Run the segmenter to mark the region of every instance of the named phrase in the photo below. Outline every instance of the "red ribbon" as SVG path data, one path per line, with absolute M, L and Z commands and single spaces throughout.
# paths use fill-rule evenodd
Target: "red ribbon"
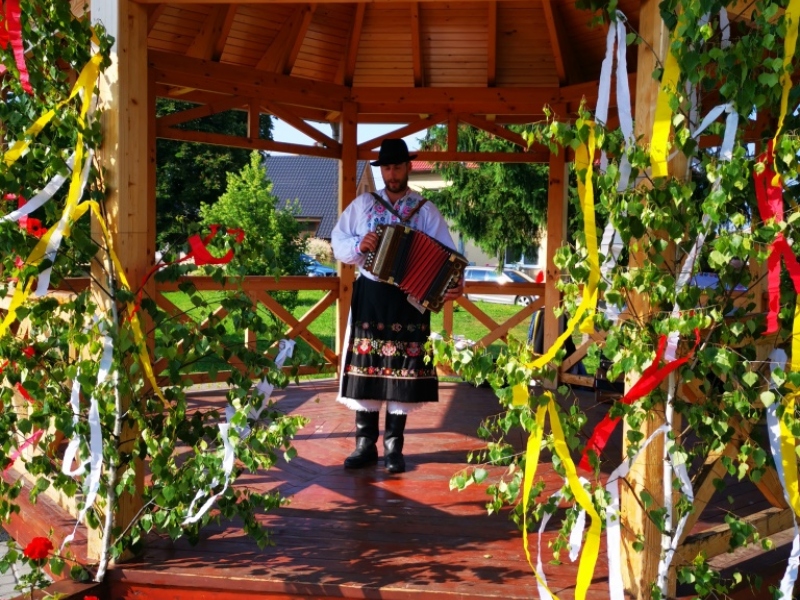
M 16 65 L 20 75 L 20 83 L 24 91 L 33 96 L 33 92 L 25 60 L 21 24 L 21 9 L 19 0 L 6 0 L 5 7 L 0 4 L 0 47 L 7 49 L 10 42 L 14 56 Z M 0 74 L 6 70 L 4 67 Z
M 695 329 L 695 345 L 686 356 L 675 360 L 659 368 L 668 340 L 667 336 L 660 337 L 656 355 L 651 364 L 645 369 L 640 378 L 619 401 L 624 404 L 629 405 L 652 392 L 665 380 L 667 376 L 689 360 L 693 355 L 700 342 L 700 334 L 699 329 Z M 588 453 L 593 450 L 598 457 L 607 443 L 610 436 L 621 417 L 611 417 L 607 414 L 602 421 L 597 425 L 585 447 L 579 466 L 582 470 L 591 471 Z
M 800 293 L 800 265 L 783 233 L 779 232 L 768 250 L 767 265 L 768 299 L 767 334 L 773 333 L 779 330 L 778 315 L 780 308 L 780 297 L 781 257 L 786 266 L 794 285 L 795 291 Z M 783 222 L 784 218 L 782 191 L 781 185 L 773 183 L 778 179 L 772 165 L 774 163 L 773 142 L 770 141 L 766 152 L 759 156 L 758 161 L 764 163 L 764 170 L 760 173 L 754 173 L 754 183 L 759 212 L 763 221 Z
M 144 285 L 155 272 L 164 267 L 184 262 L 193 258 L 196 265 L 201 266 L 208 264 L 227 264 L 234 258 L 234 249 L 230 249 L 223 257 L 215 257 L 208 251 L 207 246 L 216 235 L 220 227 L 218 224 L 209 225 L 210 233 L 201 239 L 199 235 L 194 235 L 190 237 L 188 241 L 191 251 L 181 259 L 167 263 L 157 262 L 145 276 L 142 281 L 134 308 L 130 316 L 131 319 L 140 308 Z M 235 228 L 227 229 L 228 234 L 234 235 L 237 243 L 241 243 L 245 236 L 245 232 L 241 229 Z
M 4 476 L 16 460 L 28 446 L 37 443 L 44 433 L 43 429 L 37 430 L 29 437 L 16 449 L 11 453 L 6 464 L 3 471 Z

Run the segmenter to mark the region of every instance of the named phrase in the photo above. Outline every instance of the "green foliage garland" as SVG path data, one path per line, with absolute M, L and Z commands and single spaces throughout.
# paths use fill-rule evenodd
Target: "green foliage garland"
M 679 331 L 682 341 L 678 356 L 688 353 L 697 329 L 702 341 L 691 359 L 677 371 L 673 387 L 665 385 L 630 406 L 615 402 L 608 414 L 625 418 L 629 457 L 643 443 L 642 425 L 654 418 L 663 419 L 668 390 L 675 392 L 672 402 L 680 427 L 666 442 L 673 463 L 686 463 L 694 474 L 710 454 L 719 452 L 741 433 L 740 426 L 754 426 L 735 455 L 721 459 L 729 479 L 758 481 L 767 468 L 774 466 L 763 422 L 765 404 L 782 399 L 800 384 L 800 373 L 777 370 L 772 374 L 758 348 L 788 347 L 797 296 L 787 277 L 781 289 L 780 333 L 772 338 L 761 339 L 766 326 L 763 314 L 754 313 L 755 299 L 764 292 L 763 269 L 770 244 L 781 230 L 796 254 L 800 253 L 795 187 L 800 141 L 797 136 L 799 87 L 792 88 L 786 121 L 776 144 L 777 169 L 782 175 L 786 216 L 782 223 L 760 221 L 752 175 L 762 168 L 757 157 L 776 133 L 783 73 L 783 42 L 789 27 L 784 3 L 761 0 L 747 5 L 747 15 L 731 14 L 730 46 L 723 48 L 718 11 L 742 4 L 702 0 L 663 0 L 660 12 L 672 35 L 670 47 L 680 66 L 680 78 L 671 98 L 673 134 L 671 149 L 688 157 L 688 171 L 667 178 L 651 179 L 649 148 L 641 143 L 626 148 L 619 132 L 604 129 L 585 106 L 571 123 L 547 122 L 536 127 L 530 140 L 556 147 L 577 148 L 593 129 L 599 145 L 610 156 L 607 170 L 594 169 L 593 180 L 598 213 L 607 213 L 629 251 L 600 281 L 604 302 L 627 308 L 628 318 L 612 323 L 601 310 L 594 317 L 594 329 L 607 335 L 604 344 L 592 346 L 585 363 L 592 373 L 604 359 L 610 379 L 641 372 L 651 363 L 660 336 Z M 487 441 L 486 448 L 470 457 L 479 465 L 453 477 L 453 488 L 488 481 L 490 513 L 511 505 L 513 520 L 536 520 L 556 507 L 547 498 L 537 497 L 531 507 L 520 506 L 525 457 L 511 441 L 514 430 L 532 431 L 534 411 L 543 398 L 533 394 L 526 407 L 511 406 L 512 385 L 555 376 L 552 367 L 532 373 L 530 350 L 525 345 L 513 346 L 495 362 L 479 349 L 458 350 L 439 342 L 437 353 L 468 380 L 492 383 L 506 411 L 485 423 L 479 432 Z M 696 88 L 700 118 L 717 104 L 733 103 L 741 122 L 731 160 L 722 160 L 718 147 L 702 148 L 694 138 L 687 83 Z M 565 312 L 574 312 L 589 271 L 582 230 L 557 255 L 557 265 L 571 276 L 562 286 Z M 743 579 L 741 573 L 724 582 L 703 556 L 676 557 L 679 581 L 693 586 L 699 597 L 716 597 Z M 676 293 L 676 282 L 682 262 L 700 235 L 707 235 L 694 270 L 714 273 L 719 285 L 703 289 L 693 284 Z M 576 461 L 589 432 L 582 430 L 587 420 L 579 405 L 562 407 L 562 423 Z M 771 546 L 730 506 L 731 549 L 753 543 Z M 664 530 L 663 491 L 639 496 L 654 523 Z M 624 192 L 617 192 L 619 159 L 626 153 L 638 183 Z M 587 486 L 602 515 L 609 499 L 599 482 L 599 461 L 594 461 L 596 480 Z M 571 510 L 552 547 L 557 561 L 574 517 Z M 617 3 L 585 2 L 586 8 L 613 16 Z M 800 430 L 798 414 L 778 411 L 795 436 Z M 674 522 L 693 507 L 684 499 L 677 504 Z M 709 133 L 720 137 L 724 131 L 724 118 L 713 125 Z M 602 456 L 600 460 L 615 467 L 626 457 Z M 702 392 L 699 400 L 686 392 L 689 382 Z M 629 43 L 643 43 L 629 24 Z M 487 476 L 499 467 L 506 469 L 496 480 Z M 552 467 L 563 476 L 563 468 L 555 458 Z M 536 482 L 533 497 L 545 487 Z M 654 598 L 662 591 L 652 588 Z
M 146 296 L 136 311 L 137 290 L 122 285 L 120 275 L 97 251 L 108 249 L 108 239 L 91 239 L 88 225 L 75 224 L 61 246 L 54 262 L 33 266 L 23 264 L 38 240 L 13 221 L 0 224 L 3 296 L 8 298 L 15 281 L 24 283 L 48 265 L 53 267 L 53 283 L 60 283 L 67 292 L 30 300 L 18 309 L 13 333 L 0 338 L 3 384 L 0 390 L 0 463 L 9 465 L 17 448 L 37 431 L 44 432 L 31 452 L 16 459 L 15 467 L 24 466 L 32 486 L 31 501 L 49 489 L 74 499 L 90 478 L 88 470 L 78 480 L 61 472 L 66 441 L 79 439 L 78 462 L 91 460 L 89 404 L 96 400 L 102 443 L 102 470 L 97 500 L 86 509 L 86 525 L 101 538 L 102 553 L 95 577 L 100 581 L 110 558 L 138 548 L 149 531 L 196 540 L 201 528 L 211 520 L 237 517 L 261 547 L 271 542 L 257 515 L 286 502 L 279 493 L 260 493 L 234 484 L 240 473 L 270 468 L 281 454 L 289 460 L 295 453 L 290 441 L 306 419 L 286 416 L 252 387 L 253 380 L 265 379 L 277 387 L 288 384 L 287 376 L 266 354 L 229 341 L 224 323 L 213 312 L 223 308 L 237 328 L 250 328 L 264 340 L 279 341 L 282 329 L 264 319 L 250 299 L 232 283 L 212 302 L 187 283 L 181 288 L 196 308 L 185 315 L 171 316 Z M 28 153 L 12 165 L 0 164 L 1 192 L 29 198 L 57 173 L 68 173 L 66 160 L 75 148 L 78 123 L 77 100 L 58 106 L 68 98 L 75 76 L 92 54 L 91 38 L 96 34 L 106 67 L 112 40 L 99 27 L 93 31 L 87 18 L 77 20 L 63 0 L 22 0 L 23 36 L 32 49 L 26 56 L 34 91 L 32 97 L 20 90 L 10 49 L 0 52 L 3 64 L 12 66 L 3 83 L 5 101 L 0 107 L 6 145 L 21 137 L 35 119 L 54 108 L 56 117 L 34 140 Z M 229 437 L 237 459 L 229 478 L 223 464 L 223 445 L 219 426 L 226 418 L 220 407 L 191 407 L 187 395 L 192 382 L 186 375 L 210 357 L 236 363 L 224 392 L 232 409 Z M 9 476 L 0 480 L 0 516 L 5 522 L 20 510 L 16 500 L 23 489 L 22 480 Z M 46 228 L 54 226 L 65 207 L 64 189 L 34 215 Z M 103 164 L 94 163 L 84 198 L 104 201 Z M 224 490 L 213 508 L 194 523 L 184 524 L 199 491 L 205 492 L 199 503 Z M 121 497 L 141 499 L 142 508 L 127 524 L 115 521 Z M 148 361 L 133 328 L 134 313 L 154 334 Z M 74 286 L 74 279 L 64 279 L 78 267 L 86 272 L 87 260 L 96 262 L 92 286 Z M 97 150 L 102 140 L 97 114 L 84 129 L 86 147 Z M 156 376 L 165 401 L 156 394 L 145 374 L 148 363 L 158 366 Z M 74 416 L 69 400 L 79 385 L 80 412 Z M 50 559 L 50 568 L 58 575 L 66 564 L 60 557 Z M 158 277 L 171 278 L 179 269 L 164 269 Z M 265 408 L 257 422 L 249 416 L 252 410 Z M 0 571 L 9 568 L 13 554 L 0 563 Z M 192 313 L 211 314 L 203 325 Z M 211 274 L 221 282 L 225 274 L 218 268 Z M 7 213 L 16 207 L 16 201 L 3 207 Z M 74 573 L 88 576 L 78 564 Z M 107 377 L 100 373 L 108 365 Z

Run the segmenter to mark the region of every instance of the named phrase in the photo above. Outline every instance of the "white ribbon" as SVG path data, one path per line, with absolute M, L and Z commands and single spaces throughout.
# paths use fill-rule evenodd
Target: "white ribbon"
M 74 470 L 69 468 L 75 457 L 81 440 L 75 431 L 66 451 L 62 467 L 62 472 L 70 476 L 84 473 L 86 464 L 90 464 L 90 470 L 88 478 L 84 483 L 84 504 L 72 533 L 67 536 L 62 543 L 61 550 L 74 539 L 75 534 L 88 509 L 94 504 L 99 487 L 103 463 L 103 442 L 97 395 L 98 390 L 108 377 L 113 361 L 113 340 L 101 322 L 100 327 L 103 332 L 103 349 L 94 392 L 91 397 L 88 418 L 88 422 L 90 427 L 89 458 L 79 464 L 78 468 Z M 73 410 L 73 424 L 78 423 L 79 409 L 80 386 L 76 379 L 73 385 L 71 396 L 71 403 Z M 116 372 L 113 380 L 116 381 Z
M 546 589 L 547 581 L 543 568 L 543 564 L 541 559 L 542 535 L 552 515 L 553 514 L 544 511 L 538 532 L 537 555 L 536 565 L 537 581 L 537 586 L 540 598 L 551 598 L 552 594 Z M 571 562 L 575 562 L 579 555 L 582 545 L 583 533 L 585 529 L 586 517 L 586 511 L 581 508 L 578 512 L 575 522 L 569 536 L 569 557 Z M 563 498 L 563 487 L 550 496 L 556 504 Z M 579 479 L 582 485 L 588 484 L 588 480 L 581 476 Z
M 220 483 L 217 477 L 213 478 L 208 489 L 202 489 L 198 490 L 188 509 L 188 514 L 184 520 L 183 525 L 196 523 L 213 505 L 216 500 L 224 494 L 229 485 L 235 458 L 235 451 L 229 439 L 229 431 L 232 426 L 240 439 L 246 438 L 251 430 L 249 425 L 241 426 L 233 426 L 230 422 L 237 411 L 229 404 L 226 408 L 226 423 L 219 423 L 220 438 L 223 444 L 223 457 L 222 462 L 224 481 L 223 487 L 218 493 L 211 495 L 201 507 L 194 513 L 195 507 L 201 498 L 209 494 Z M 262 404 L 259 409 L 251 408 L 248 414 L 248 419 L 257 420 L 266 406 L 275 387 L 264 378 L 254 387 L 262 398 Z M 274 360 L 276 368 L 282 368 L 286 359 L 292 356 L 296 340 L 284 339 L 279 342 L 279 351 Z
M 14 222 L 19 221 L 22 217 L 27 216 L 48 202 L 61 187 L 66 180 L 68 175 L 58 173 L 45 186 L 45 187 L 30 199 L 21 207 L 1 217 L 0 222 L 6 221 L 10 221 Z M 67 165 L 71 171 L 74 164 L 75 154 L 74 152 L 67 161 Z
M 64 235 L 64 233 L 70 222 L 71 216 L 67 210 L 64 210 L 55 230 L 48 241 L 44 258 L 54 261 Z M 39 274 L 37 288 L 31 297 L 41 297 L 47 294 L 49 286 L 52 267 L 48 267 Z M 83 195 L 88 179 L 93 151 L 90 149 L 87 153 L 81 174 L 80 184 L 79 199 Z
M 780 440 L 780 423 L 777 414 L 777 402 L 774 402 L 767 407 L 767 419 L 769 443 L 774 460 L 776 471 L 782 486 L 782 490 L 787 503 L 791 507 L 792 503 L 787 491 L 787 487 L 783 465 L 783 455 Z M 800 563 L 800 530 L 795 519 L 793 519 L 794 535 L 792 547 L 785 572 L 781 580 L 779 588 L 783 598 L 792 598 L 794 587 L 798 574 L 798 567 Z M 771 372 L 778 368 L 784 370 L 787 358 L 785 350 L 778 348 L 772 350 L 769 356 Z M 774 383 L 769 386 L 774 389 Z M 795 462 L 794 456 L 790 462 Z

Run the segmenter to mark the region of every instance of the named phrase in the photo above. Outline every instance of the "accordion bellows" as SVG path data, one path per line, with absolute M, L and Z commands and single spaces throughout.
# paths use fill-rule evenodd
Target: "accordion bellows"
M 423 306 L 434 312 L 440 311 L 444 303 L 443 298 L 448 288 L 453 286 L 459 281 L 468 262 L 463 255 L 449 248 L 433 238 L 421 232 L 399 224 L 377 226 L 379 241 L 376 251 L 366 255 L 365 268 L 380 280 L 395 285 L 418 301 Z

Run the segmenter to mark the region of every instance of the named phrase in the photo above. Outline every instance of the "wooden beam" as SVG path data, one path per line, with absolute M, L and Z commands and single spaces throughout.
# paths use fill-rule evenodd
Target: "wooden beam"
M 261 109 L 257 99 L 250 99 L 248 107 L 248 118 L 247 122 L 248 138 L 255 140 L 260 139 L 260 121 Z
M 209 60 L 213 58 L 215 49 L 218 41 L 222 33 L 222 28 L 226 14 L 230 10 L 225 6 L 217 6 L 212 9 L 204 21 L 199 31 L 190 45 L 185 54 L 187 57 Z
M 495 136 L 506 140 L 521 147 L 522 149 L 527 150 L 528 146 L 527 142 L 520 134 L 513 132 L 502 126 L 487 120 L 483 118 L 468 114 L 463 113 L 458 115 L 459 121 L 466 123 L 472 126 L 492 134 Z
M 147 9 L 148 24 L 147 31 L 148 35 L 152 31 L 159 19 L 161 15 L 166 8 L 167 4 L 158 4 L 154 5 L 147 6 L 146 11 Z
M 448 114 L 447 131 L 447 152 L 458 153 L 458 116 L 453 113 Z
M 292 127 L 323 145 L 327 147 L 339 150 L 341 146 L 340 143 L 307 123 L 302 119 L 296 116 L 288 109 L 273 103 L 266 102 L 261 105 L 269 112 Z
M 343 85 L 316 81 L 260 71 L 250 68 L 207 61 L 151 50 L 148 55 L 149 65 L 154 70 L 157 83 L 195 90 L 237 95 L 331 111 L 341 111 L 341 102 L 350 101 L 357 103 L 360 123 L 363 115 L 380 115 L 381 120 L 403 114 L 414 115 L 448 112 L 497 115 L 498 123 L 504 115 L 526 119 L 534 115 L 541 119 L 544 105 L 577 106 L 583 99 L 590 104 L 597 100 L 597 86 L 594 82 L 553 88 L 530 87 L 508 88 L 415 88 L 411 87 L 395 88 L 370 87 L 351 89 Z M 629 81 L 635 82 L 635 76 L 630 76 Z
M 423 131 L 447 120 L 448 116 L 445 112 L 439 114 L 429 115 L 405 126 L 380 136 L 358 144 L 358 149 L 359 153 L 379 147 L 383 140 L 389 138 L 403 138 L 418 132 Z
M 98 155 L 105 170 L 104 180 L 106 187 L 105 208 L 108 229 L 127 280 L 138 287 L 155 262 L 155 139 L 153 135 L 155 116 L 155 98 L 146 63 L 147 51 L 148 12 L 146 7 L 124 0 L 107 0 L 92 4 L 92 20 L 103 24 L 115 41 L 110 53 L 111 63 L 99 81 L 103 143 Z M 142 461 L 134 458 L 129 468 L 134 469 L 134 487 L 141 492 L 121 495 L 111 526 L 122 531 L 135 519 L 143 505 L 144 467 Z M 117 300 L 107 296 L 106 277 L 93 265 L 94 295 L 102 306 Z M 134 440 L 139 434 L 132 425 L 125 424 L 121 439 Z M 89 536 L 89 552 L 95 559 L 98 555 L 99 537 Z M 129 394 L 122 397 L 122 410 L 126 411 L 134 400 Z M 144 294 L 154 296 L 155 282 L 145 284 Z M 99 225 L 95 221 L 92 232 L 99 236 Z M 119 451 L 131 453 L 132 447 L 128 444 Z M 145 322 L 145 331 L 153 331 Z M 147 342 L 152 347 L 152 333 Z
M 549 154 L 547 222 L 546 236 L 543 244 L 545 252 L 545 281 L 544 298 L 543 345 L 545 349 L 552 347 L 560 334 L 559 318 L 554 314 L 554 309 L 561 305 L 561 294 L 557 287 L 557 283 L 561 278 L 561 270 L 556 266 L 555 259 L 556 253 L 566 239 L 567 225 L 568 190 L 568 169 L 565 149 L 561 148 L 558 154 Z M 566 381 L 560 374 L 559 381 Z
M 483 162 L 513 164 L 530 164 L 537 163 L 544 164 L 550 162 L 550 150 L 545 147 L 538 146 L 529 152 L 513 152 L 503 153 L 481 152 L 420 151 L 414 151 L 417 155 L 417 160 L 433 162 Z M 376 160 L 378 156 L 377 152 L 359 151 L 358 160 Z
M 224 14 L 221 19 L 221 23 L 218 30 L 218 34 L 214 43 L 212 51 L 211 60 L 217 62 L 221 59 L 234 21 L 238 6 L 237 4 L 228 4 L 225 10 Z
M 262 57 L 256 65 L 256 69 L 278 73 L 288 74 L 296 59 L 297 54 L 317 4 L 303 4 L 296 7 Z
M 487 87 L 493 87 L 496 85 L 497 61 L 497 4 L 496 0 L 491 0 L 488 4 L 487 13 Z
M 730 526 L 726 523 L 688 537 L 683 545 L 679 546 L 675 556 L 676 564 L 688 564 L 702 551 L 708 559 L 728 551 L 732 534 Z M 770 507 L 753 515 L 745 517 L 742 520 L 754 527 L 760 537 L 764 538 L 775 534 L 793 527 L 795 519 L 793 510 Z
M 343 65 L 343 77 L 336 79 L 337 83 L 342 83 L 348 87 L 352 86 L 356 63 L 363 25 L 366 4 L 361 3 L 356 6 L 356 11 L 353 20 L 348 40 L 347 51 Z
M 277 142 L 269 140 L 204 132 L 185 130 L 157 126 L 156 133 L 158 138 L 200 143 L 253 150 L 261 150 L 330 158 L 338 158 L 339 154 L 338 150 L 314 146 Z
M 234 109 L 243 107 L 248 103 L 247 99 L 236 96 L 217 100 L 212 103 L 163 116 L 157 119 L 158 125 L 162 127 L 172 127 L 178 124 L 183 123 L 208 116 L 225 112 Z
M 559 81 L 563 86 L 567 81 L 567 77 L 564 59 L 560 32 L 556 22 L 557 17 L 555 13 L 558 7 L 554 7 L 552 0 L 543 0 L 541 2 L 550 39 L 550 46 L 552 50 L 557 76 Z
M 410 2 L 410 16 L 411 24 L 410 28 L 411 36 L 412 65 L 413 79 L 415 87 L 422 87 L 425 85 L 424 80 L 420 28 L 420 14 L 418 2 Z
M 341 147 L 341 160 L 339 166 L 339 189 L 338 216 L 345 210 L 355 198 L 357 190 L 357 107 L 353 104 L 348 102 L 343 104 L 342 117 L 340 123 Z M 339 283 L 339 295 L 337 307 L 336 332 L 336 341 L 335 348 L 337 356 L 341 357 L 339 362 L 340 372 L 344 361 L 347 340 L 344 339 L 349 319 L 349 314 L 355 277 L 355 266 L 339 262 L 338 267 Z
M 342 102 L 347 98 L 348 89 L 343 86 L 292 77 L 277 73 L 268 73 L 248 68 L 191 58 L 158 51 L 149 51 L 148 56 L 148 64 L 155 73 L 155 82 L 198 90 L 260 98 L 262 100 L 282 102 L 329 110 L 340 110 Z
M 318 5 L 315 3 L 309 5 L 302 16 L 302 21 L 291 45 L 287 59 L 282 72 L 288 76 L 292 71 L 296 62 L 308 30 Z
M 648 597 L 651 584 L 656 580 L 661 553 L 662 535 L 655 523 L 651 520 L 648 511 L 663 507 L 667 492 L 664 488 L 664 436 L 657 435 L 632 465 L 627 478 L 629 485 L 622 486 L 620 498 L 621 547 L 624 583 L 626 592 L 634 597 Z M 651 136 L 657 99 L 660 85 L 650 75 L 667 53 L 669 33 L 661 18 L 658 0 L 643 0 L 640 7 L 639 32 L 644 41 L 638 48 L 638 70 L 642 75 L 637 81 L 635 100 L 635 135 L 643 147 L 648 147 Z M 652 312 L 647 294 L 631 294 L 628 308 L 634 324 L 644 327 Z M 636 431 L 647 439 L 665 422 L 664 406 L 654 406 Z M 632 240 L 629 261 L 632 269 L 650 268 L 650 262 L 645 251 Z M 627 456 L 629 423 L 623 420 L 623 457 Z M 640 498 L 644 492 L 654 499 L 654 505 L 645 508 Z M 631 373 L 626 376 L 626 390 L 636 383 L 637 374 Z M 663 268 L 670 268 L 675 249 L 672 253 L 664 252 L 666 260 Z

